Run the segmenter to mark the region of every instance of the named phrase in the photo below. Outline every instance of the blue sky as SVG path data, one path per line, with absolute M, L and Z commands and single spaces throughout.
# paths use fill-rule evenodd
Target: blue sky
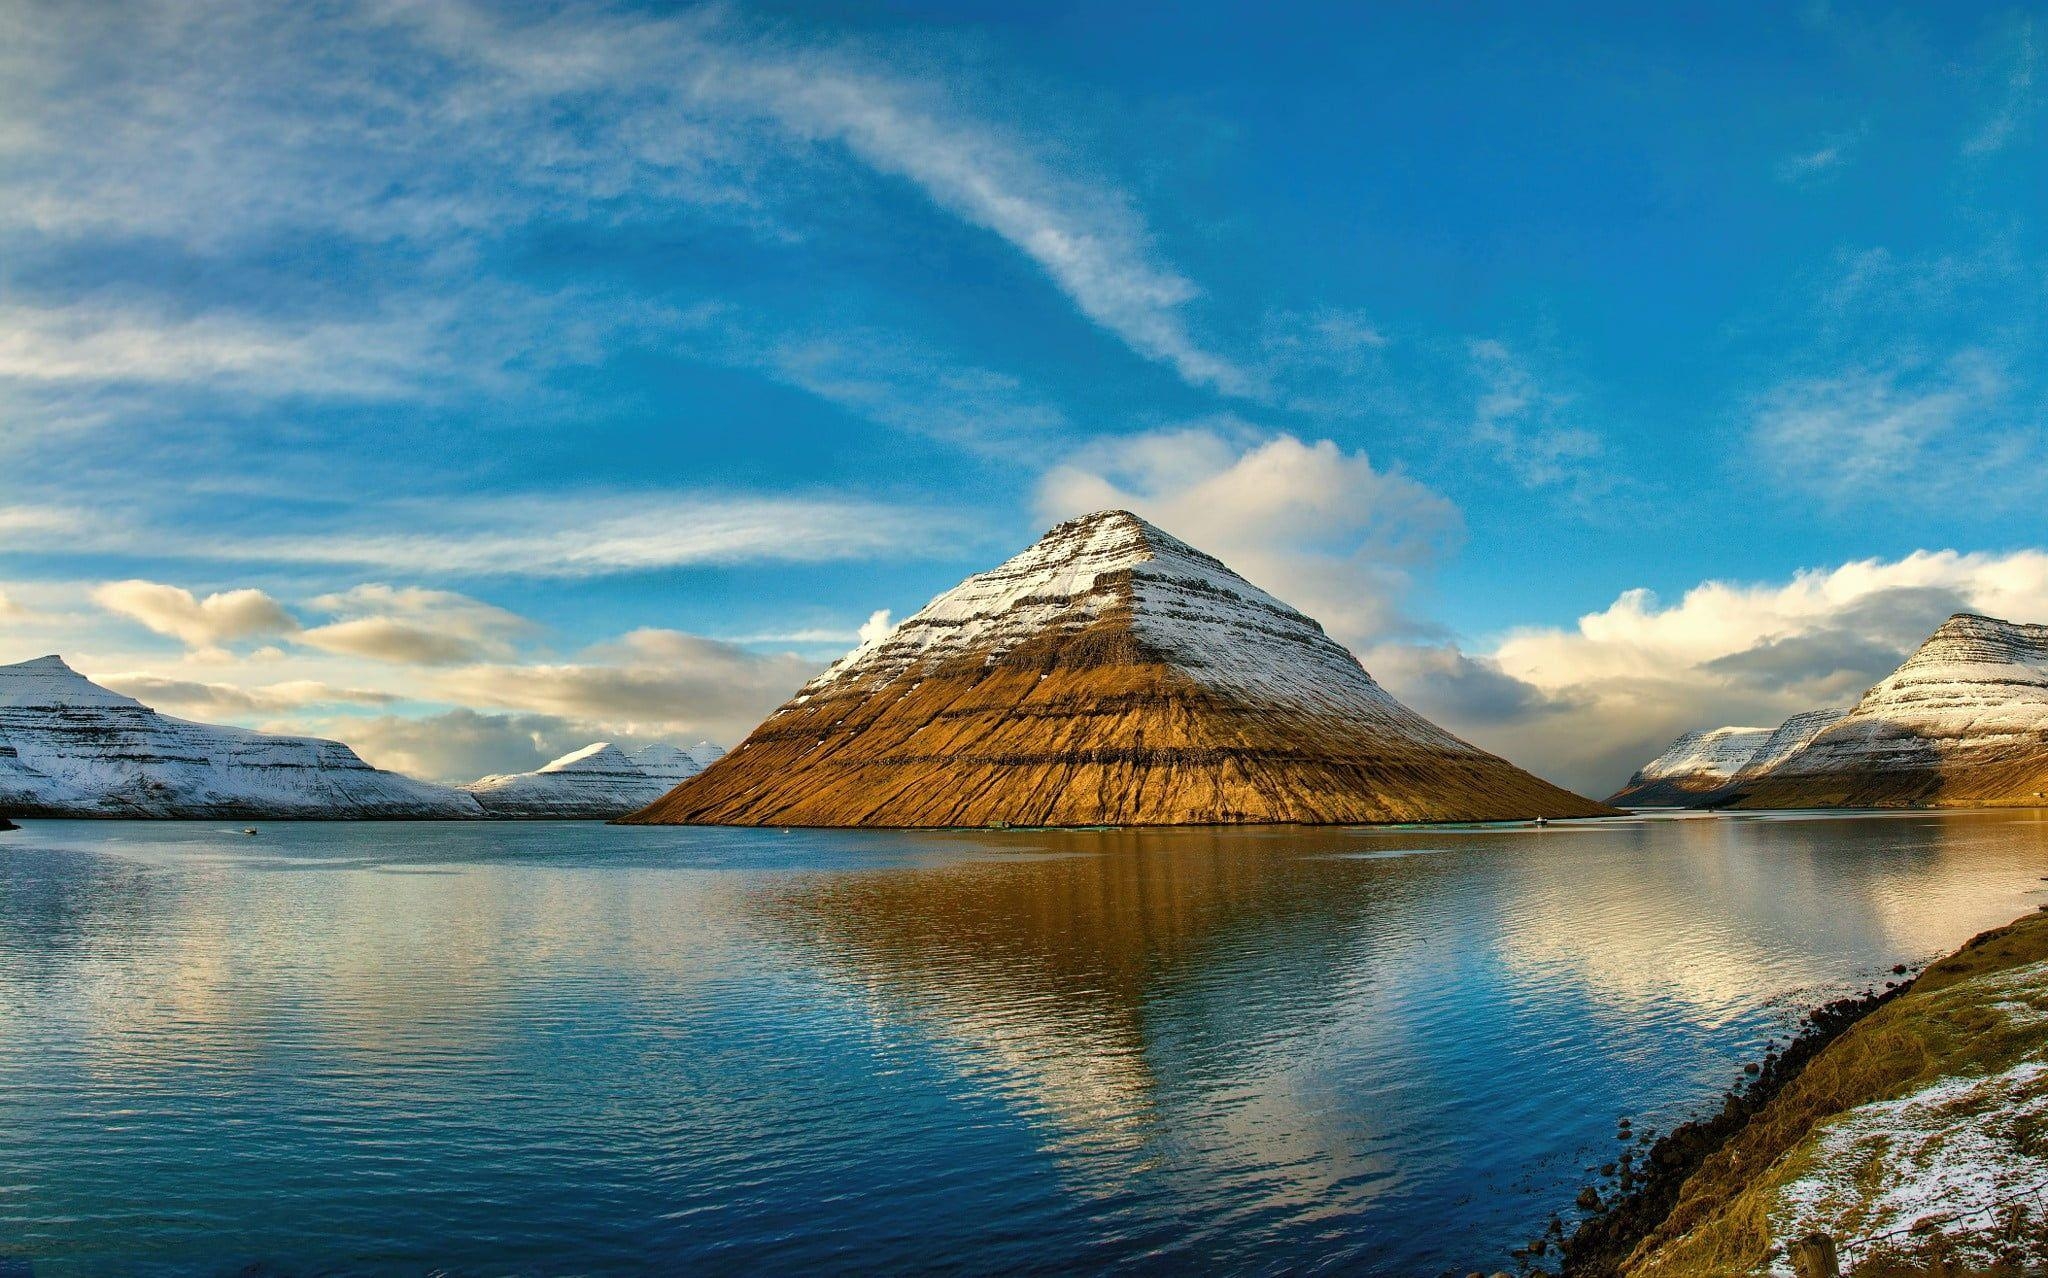
M 374 760 L 441 777 L 530 765 L 596 736 L 734 738 L 884 610 L 896 617 L 1088 505 L 1129 503 L 1324 620 L 1398 696 L 1546 775 L 1597 791 L 1675 731 L 1848 702 L 1953 606 L 2048 621 L 2040 520 L 2044 410 L 2044 11 L 2022 7 L 1443 6 L 54 4 L 0 0 L 0 660 L 63 650 L 85 671 L 181 714 L 341 735 Z

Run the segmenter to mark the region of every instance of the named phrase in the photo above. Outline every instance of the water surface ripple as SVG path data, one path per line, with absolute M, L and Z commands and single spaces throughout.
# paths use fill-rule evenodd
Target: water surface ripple
M 37 822 L 0 839 L 0 1259 L 28 1260 L 35 1274 L 554 1274 L 1036 1271 L 1422 1274 L 1497 1268 L 1613 1149 L 1618 1115 L 1661 1128 L 1709 1098 L 1808 1006 L 1934 956 L 2042 900 L 2048 825 L 2033 813 L 1663 817 L 1557 827 L 936 834 L 616 828 L 578 823 L 267 825 L 256 839 L 206 824 Z

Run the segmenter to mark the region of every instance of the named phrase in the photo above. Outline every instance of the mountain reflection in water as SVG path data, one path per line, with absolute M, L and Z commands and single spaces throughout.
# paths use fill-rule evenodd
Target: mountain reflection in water
M 1497 1269 L 1611 1150 L 1619 1113 L 1660 1127 L 1711 1096 L 1808 1005 L 1939 953 L 2039 900 L 2048 828 L 2030 813 L 1649 818 L 1546 828 L 1276 829 L 973 834 L 615 828 L 587 824 L 267 826 L 261 843 L 193 825 L 35 823 L 0 846 L 0 1251 L 33 1260 L 36 1274 L 296 1272 L 563 1272 L 1005 1269 L 1435 1272 Z

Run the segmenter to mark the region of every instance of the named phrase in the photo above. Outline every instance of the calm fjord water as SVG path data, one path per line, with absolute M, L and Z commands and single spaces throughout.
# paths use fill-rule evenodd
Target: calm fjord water
M 1499 1267 L 1613 1150 L 1618 1115 L 1662 1127 L 1710 1098 L 1807 1006 L 1936 955 L 2043 899 L 2048 821 L 2011 814 L 1650 818 L 1536 829 L 1268 830 L 975 835 L 614 828 L 589 824 L 267 825 L 257 839 L 213 825 L 38 822 L 0 839 L 0 1258 L 28 1258 L 35 1274 L 593 1273 L 1045 1270 L 1417 1273 Z

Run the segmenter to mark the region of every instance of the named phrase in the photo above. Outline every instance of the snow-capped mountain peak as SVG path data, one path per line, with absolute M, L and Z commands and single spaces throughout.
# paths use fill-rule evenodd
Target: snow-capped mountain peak
M 1393 699 L 1316 622 L 1203 553 L 1130 512 L 1112 509 L 1060 523 L 1018 554 L 942 593 L 886 634 L 877 632 L 778 709 L 733 754 L 632 820 L 841 825 L 1065 824 L 1468 819 L 1488 815 L 1589 815 L 1604 811 L 1459 740 Z
M 457 818 L 483 815 L 473 799 L 453 789 L 374 769 L 340 742 L 193 722 L 166 715 L 84 678 L 57 656 L 0 666 L 0 812 L 31 815 L 72 816 L 311 818 Z
M 628 752 L 609 742 L 594 742 L 562 756 L 531 772 L 487 776 L 463 787 L 492 815 L 524 818 L 605 819 L 630 813 L 660 798 L 678 782 L 703 770 L 692 752 L 661 743 Z M 705 741 L 697 748 L 714 753 L 718 748 Z
M 645 772 L 672 785 L 697 774 L 723 756 L 725 750 L 708 740 L 701 740 L 687 748 L 661 743 L 650 744 L 628 752 L 628 757 Z
M 1022 553 L 945 591 L 890 632 L 859 646 L 803 689 L 793 706 L 840 686 L 887 685 L 914 670 L 928 670 L 962 658 L 992 666 L 1026 643 L 1079 632 L 1112 615 L 1128 616 L 1131 634 L 1158 658 L 1204 686 L 1225 694 L 1311 713 L 1353 715 L 1435 747 L 1468 748 L 1385 693 L 1344 646 L 1329 638 L 1316 621 L 1244 579 L 1219 561 L 1128 511 L 1109 509 L 1058 524 Z
M 127 709 L 144 709 L 141 702 L 94 683 L 71 668 L 61 656 L 53 654 L 18 663 L 0 666 L 0 707 L 117 707 Z

